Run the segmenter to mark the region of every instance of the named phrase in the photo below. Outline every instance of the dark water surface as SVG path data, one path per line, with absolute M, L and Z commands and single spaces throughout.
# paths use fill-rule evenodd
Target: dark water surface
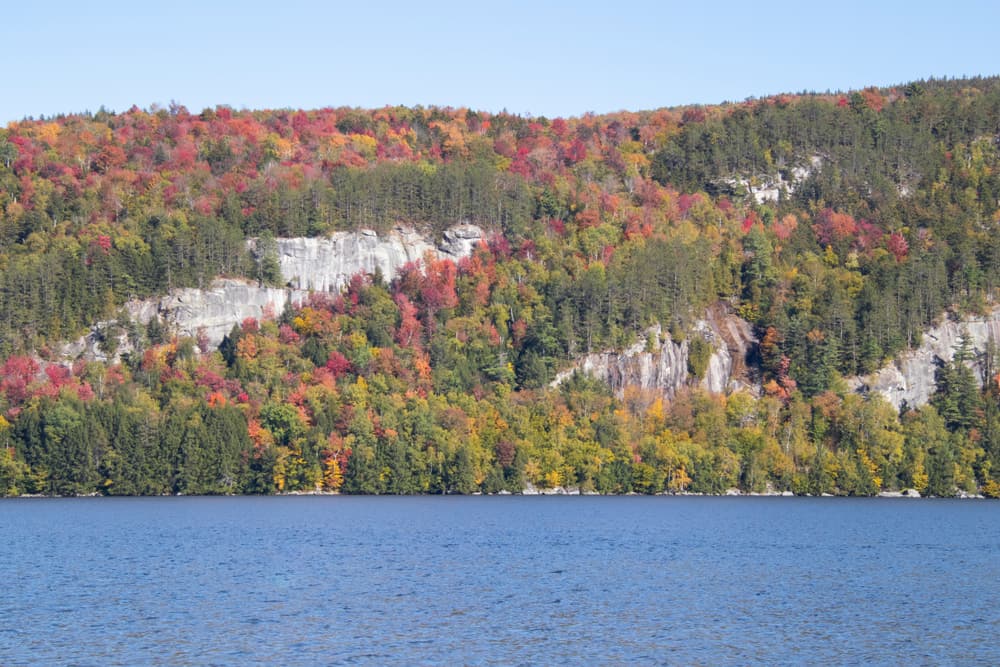
M 0 605 L 0 665 L 644 664 L 1000 664 L 1000 504 L 994 502 L 874 499 L 501 497 L 445 498 L 280 497 L 274 498 L 29 499 L 0 501 L 0 565 L 4 582 Z

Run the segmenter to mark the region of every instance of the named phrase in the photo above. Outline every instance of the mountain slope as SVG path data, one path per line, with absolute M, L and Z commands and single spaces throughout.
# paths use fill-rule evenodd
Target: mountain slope
M 261 111 L 158 109 L 25 121 L 0 130 L 0 338 L 5 487 L 63 493 L 260 492 L 321 487 L 364 492 L 474 491 L 567 485 L 606 491 L 722 491 L 729 487 L 864 494 L 904 487 L 939 494 L 996 490 L 1000 435 L 992 354 L 972 366 L 968 348 L 939 364 L 926 407 L 901 415 L 886 401 L 854 395 L 844 378 L 872 373 L 911 346 L 938 320 L 989 312 L 1000 267 L 1000 80 L 975 77 L 829 95 L 780 96 L 734 104 L 555 119 L 444 109 Z M 219 276 L 282 289 L 279 238 L 317 249 L 330 234 L 414 228 L 431 246 L 450 243 L 445 231 L 460 222 L 476 225 L 485 241 L 458 261 L 438 256 L 388 275 L 349 278 L 343 293 L 323 291 L 348 279 L 345 269 L 311 284 L 320 291 L 271 321 L 247 320 L 212 353 L 159 325 L 118 324 L 131 345 L 118 363 L 61 362 L 55 344 L 81 336 L 93 322 L 113 322 L 126 304 L 208 286 Z M 633 347 L 655 326 L 677 351 L 688 345 L 687 369 L 671 362 L 668 397 L 605 388 L 579 375 L 549 386 L 576 358 Z M 751 328 L 745 362 L 761 393 L 703 394 L 685 371 L 704 377 L 717 350 L 701 322 L 722 304 Z M 108 331 L 100 342 L 109 350 L 118 332 Z

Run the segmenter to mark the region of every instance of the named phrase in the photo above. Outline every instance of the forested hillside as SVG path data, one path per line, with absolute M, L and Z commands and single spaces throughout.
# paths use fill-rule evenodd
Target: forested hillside
M 320 489 L 362 493 L 463 493 L 563 486 L 609 493 L 780 491 L 865 495 L 907 487 L 942 496 L 963 492 L 1000 496 L 1000 388 L 990 349 L 972 371 L 968 345 L 941 367 L 932 403 L 898 412 L 878 396 L 853 394 L 842 378 L 871 371 L 920 340 L 921 332 L 941 318 L 991 310 L 1000 274 L 1000 78 L 927 81 L 845 94 L 788 95 L 729 104 L 552 119 L 435 108 L 238 111 L 224 107 L 193 113 L 181 106 L 23 120 L 0 133 L 0 492 L 70 494 L 261 493 Z M 391 282 L 359 274 L 342 293 L 320 293 L 271 319 L 243 321 L 215 351 L 154 322 L 142 327 L 119 316 L 124 302 L 228 276 L 281 285 L 268 239 L 405 225 L 433 236 L 462 221 L 486 229 L 489 240 L 460 262 L 431 259 L 408 267 Z M 616 399 L 605 386 L 581 376 L 550 387 L 558 372 L 583 353 L 627 347 L 655 323 L 691 346 L 690 387 L 669 398 L 635 389 Z M 732 310 L 751 323 L 761 344 L 745 361 L 761 390 L 714 396 L 696 389 L 708 347 L 692 326 L 710 308 Z M 97 321 L 116 321 L 133 346 L 113 363 L 62 359 L 56 349 Z

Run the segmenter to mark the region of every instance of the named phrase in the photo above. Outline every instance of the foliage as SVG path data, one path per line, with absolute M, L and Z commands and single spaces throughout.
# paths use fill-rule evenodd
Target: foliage
M 1000 411 L 992 368 L 962 351 L 940 371 L 933 404 L 898 416 L 877 398 L 847 395 L 839 378 L 873 370 L 908 346 L 942 313 L 982 310 L 994 299 L 1000 267 L 1000 79 L 973 78 L 833 95 L 780 96 L 725 105 L 552 120 L 456 109 L 414 108 L 235 111 L 223 106 L 193 114 L 181 106 L 13 122 L 0 135 L 0 491 L 61 494 L 262 493 L 321 489 L 361 493 L 465 493 L 563 485 L 601 492 L 721 492 L 730 489 L 860 494 L 910 487 L 940 495 L 1000 488 Z M 236 326 L 219 350 L 196 355 L 193 341 L 174 338 L 157 319 L 143 330 L 118 317 L 124 302 L 229 275 L 278 285 L 273 238 L 408 224 L 434 236 L 461 220 L 484 226 L 490 239 L 462 262 L 428 261 L 407 267 L 392 284 L 358 275 L 341 294 L 319 294 L 278 321 Z M 629 346 L 656 324 L 688 336 L 690 386 L 669 399 L 628 389 L 618 397 L 583 377 L 549 385 L 580 354 Z M 692 325 L 721 300 L 752 322 L 761 343 L 752 360 L 764 395 L 708 396 L 695 389 L 712 351 Z M 137 351 L 110 364 L 62 360 L 55 347 L 100 321 L 103 352 L 114 356 L 116 331 L 127 331 Z

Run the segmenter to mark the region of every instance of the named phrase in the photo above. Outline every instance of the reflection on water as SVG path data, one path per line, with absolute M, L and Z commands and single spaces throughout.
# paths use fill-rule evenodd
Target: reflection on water
M 152 665 L 325 664 L 904 664 L 999 664 L 1000 599 L 1000 505 L 992 502 L 864 499 L 506 497 L 440 498 L 285 497 L 19 500 L 0 501 L 0 560 L 7 584 L 0 600 L 0 664 Z

